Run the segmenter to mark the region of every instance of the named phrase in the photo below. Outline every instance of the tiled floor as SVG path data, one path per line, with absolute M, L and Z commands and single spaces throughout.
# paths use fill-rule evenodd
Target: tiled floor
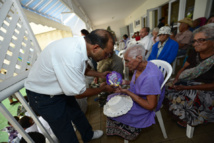
M 175 122 L 166 111 L 162 108 L 161 110 L 166 130 L 168 137 L 167 139 L 164 139 L 158 123 L 148 128 L 143 129 L 142 132 L 136 140 L 132 141 L 129 142 L 132 143 L 214 143 L 214 124 L 212 123 L 211 123 L 207 125 L 202 125 L 195 128 L 195 130 L 194 135 L 192 139 L 187 138 L 186 135 L 186 129 L 178 127 Z M 121 137 L 113 136 L 107 136 L 105 133 L 106 126 L 105 124 L 106 120 L 106 116 L 103 113 L 103 108 L 99 107 L 98 102 L 94 101 L 95 96 L 93 97 L 88 98 L 88 109 L 86 115 L 94 130 L 99 129 L 103 130 L 104 134 L 100 139 L 92 140 L 91 143 L 123 143 L 124 141 Z M 78 138 L 80 139 L 80 143 L 81 141 L 79 136 L 78 134 Z

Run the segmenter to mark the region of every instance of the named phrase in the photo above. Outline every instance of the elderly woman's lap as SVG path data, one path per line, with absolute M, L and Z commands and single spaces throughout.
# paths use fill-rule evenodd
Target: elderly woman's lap
M 168 107 L 170 112 L 171 112 L 180 119 L 187 122 L 189 124 L 193 126 L 206 123 L 209 122 L 214 122 L 214 116 L 213 118 L 214 110 L 214 91 L 193 90 L 187 90 L 177 91 L 167 86 L 166 91 L 166 96 L 165 103 Z M 199 83 L 193 82 L 187 82 L 185 83 L 179 83 L 181 84 L 190 85 L 194 85 Z

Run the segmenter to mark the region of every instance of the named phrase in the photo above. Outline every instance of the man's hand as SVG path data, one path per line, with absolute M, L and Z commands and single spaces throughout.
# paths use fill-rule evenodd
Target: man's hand
M 111 71 L 106 71 L 100 74 L 100 78 L 101 78 L 105 79 L 107 74 L 111 73 Z
M 105 87 L 105 92 L 106 92 L 110 93 L 115 92 L 115 88 L 113 88 L 113 86 L 108 85 L 104 85 Z
M 94 83 L 97 84 L 98 84 L 98 78 L 96 76 L 94 79 Z

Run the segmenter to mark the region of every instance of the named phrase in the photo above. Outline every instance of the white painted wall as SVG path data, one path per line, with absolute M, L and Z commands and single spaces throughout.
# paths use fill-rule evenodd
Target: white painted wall
M 53 31 L 46 32 L 44 33 L 36 34 L 35 36 L 39 44 L 41 49 L 44 50 L 45 47 L 52 42 L 56 40 L 57 40 L 68 37 L 72 37 L 72 33 L 67 31 L 59 30 L 55 30 Z
M 140 19 L 142 23 L 142 17 L 146 15 L 147 15 L 147 10 L 154 8 L 156 8 L 170 1 L 171 0 L 148 0 L 144 2 L 143 2 L 136 10 L 131 13 L 123 20 L 121 20 L 114 22 L 102 25 L 97 26 L 92 29 L 94 29 L 101 28 L 106 29 L 109 25 L 113 31 L 115 31 L 118 41 L 122 39 L 121 34 L 120 29 L 132 23 L 135 25 L 134 22 L 135 21 L 139 19 Z M 204 17 L 204 16 L 208 17 L 207 14 L 207 10 L 209 6 L 209 1 L 211 0 L 195 0 L 194 16 L 193 19 L 195 19 L 199 17 Z M 152 12 L 149 12 L 149 23 L 150 23 L 149 27 L 152 28 Z M 132 31 L 138 31 L 143 27 L 139 26 L 135 27 L 134 25 L 134 30 Z M 184 0 L 180 0 L 182 1 Z
M 92 29 L 107 29 L 108 26 L 110 26 L 112 31 L 114 31 L 116 35 L 117 39 L 117 41 L 122 40 L 121 33 L 120 32 L 120 28 L 125 27 L 126 26 L 124 22 L 124 20 L 120 20 L 110 23 L 102 25 L 97 26 Z
M 209 3 L 207 2 L 212 0 L 195 0 L 195 4 L 193 16 L 193 19 L 196 19 L 200 17 L 206 17 L 207 16 L 206 13 L 208 7 L 207 3 Z
M 133 22 L 138 19 L 141 19 L 142 16 L 146 15 L 148 9 L 155 8 L 159 6 L 164 4 L 165 3 L 169 1 L 170 0 L 148 0 L 146 1 L 139 6 L 138 8 L 125 18 L 125 25 L 127 25 Z M 140 27 L 134 27 L 134 31 L 138 31 L 142 28 Z
M 134 24 L 134 21 L 140 19 L 141 21 L 142 23 L 142 21 L 141 17 L 146 15 L 147 10 L 153 8 L 155 8 L 169 1 L 170 0 L 148 0 L 145 2 L 141 4 L 143 5 L 141 5 L 134 11 L 123 20 L 121 20 L 114 22 L 102 25 L 100 25 L 92 28 L 95 29 L 101 28 L 106 29 L 109 25 L 111 28 L 116 34 L 118 40 L 122 40 L 121 34 L 120 32 L 120 28 L 124 27 L 132 23 L 133 23 L 133 26 Z M 134 27 L 134 31 L 138 31 L 143 27 L 139 26 L 135 27 L 135 25 Z

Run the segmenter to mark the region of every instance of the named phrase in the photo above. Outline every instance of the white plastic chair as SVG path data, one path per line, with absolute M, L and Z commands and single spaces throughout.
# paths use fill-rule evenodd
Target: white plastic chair
M 173 63 L 172 62 L 173 70 L 173 76 L 175 74 L 176 66 L 179 65 L 180 61 L 180 59 L 187 57 L 185 56 L 187 55 L 183 55 L 176 57 Z
M 154 63 L 159 68 L 163 74 L 164 78 L 164 81 L 161 86 L 161 90 L 163 88 L 165 84 L 171 76 L 172 72 L 172 68 L 170 64 L 168 62 L 161 60 L 151 60 L 150 62 Z M 156 111 L 156 115 L 162 131 L 164 138 L 167 138 L 167 136 L 165 128 L 163 121 L 162 114 L 161 116 L 161 111 L 159 110 L 160 111 Z
M 161 90 L 163 88 L 165 84 L 171 76 L 172 72 L 172 68 L 170 64 L 168 62 L 161 60 L 151 60 L 150 62 L 154 63 L 156 66 L 157 64 L 157 66 L 163 74 L 164 78 L 164 81 L 161 86 Z M 156 116 L 158 120 L 161 130 L 165 139 L 167 138 L 167 136 L 165 128 L 163 121 L 162 115 L 160 110 L 158 111 L 156 111 Z M 128 143 L 128 140 L 124 140 L 124 143 Z
M 124 55 L 125 50 L 121 50 L 118 54 L 119 57 L 122 58 L 123 58 L 123 53 Z
M 163 122 L 162 118 L 161 113 L 159 110 L 157 113 L 156 111 L 156 115 L 158 119 L 160 126 L 163 126 L 163 128 L 161 127 L 162 132 L 164 136 L 164 138 L 167 138 L 166 132 L 163 124 L 161 124 L 159 120 L 161 120 L 161 122 Z M 191 126 L 187 124 L 186 133 L 186 135 L 188 138 L 192 138 L 193 136 L 194 131 L 194 127 Z M 168 72 L 167 73 L 167 78 L 166 76 L 163 84 L 162 82 L 161 90 L 162 88 L 170 77 L 172 72 L 172 71 L 170 71 Z M 152 62 L 158 66 L 158 67 L 162 64 L 160 63 L 165 63 L 163 62 L 167 63 L 166 66 L 168 63 L 167 62 L 159 60 L 153 60 L 150 62 Z M 182 55 L 182 56 L 177 57 L 173 63 L 173 72 L 174 74 L 175 68 L 174 66 L 177 64 L 177 58 L 180 59 L 186 57 Z M 162 67 L 161 70 L 163 73 L 165 77 L 166 72 L 165 74 L 162 70 Z M 168 71 L 168 67 L 167 66 L 165 71 L 167 71 Z M 163 67 L 164 69 L 164 66 Z M 170 67 L 171 69 L 171 66 Z M 161 115 L 158 115 L 159 114 Z
M 125 43 L 124 42 L 120 42 L 119 45 L 119 51 L 123 50 L 125 47 Z

